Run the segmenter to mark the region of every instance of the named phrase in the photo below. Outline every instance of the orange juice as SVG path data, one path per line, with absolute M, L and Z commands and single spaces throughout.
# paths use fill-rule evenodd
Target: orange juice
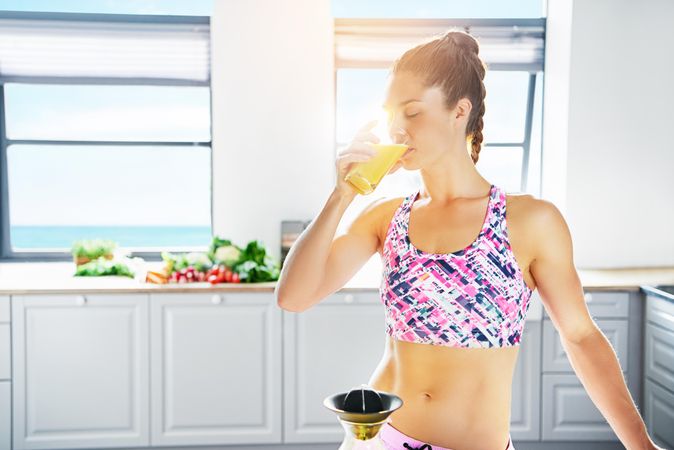
M 355 189 L 359 193 L 365 195 L 373 192 L 376 187 L 384 176 L 391 168 L 402 156 L 409 147 L 404 144 L 372 144 L 377 152 L 373 157 L 366 161 L 355 164 L 354 166 L 346 176 L 345 181 L 349 182 Z

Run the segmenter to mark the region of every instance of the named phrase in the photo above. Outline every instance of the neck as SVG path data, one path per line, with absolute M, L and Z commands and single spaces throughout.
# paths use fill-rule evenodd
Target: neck
M 489 191 L 491 183 L 481 176 L 477 170 L 467 149 L 460 145 L 456 145 L 453 149 L 443 152 L 443 156 L 437 160 L 420 169 L 423 185 L 420 192 L 420 199 L 427 199 L 428 203 L 432 203 L 440 205 L 450 203 L 456 199 L 484 197 Z

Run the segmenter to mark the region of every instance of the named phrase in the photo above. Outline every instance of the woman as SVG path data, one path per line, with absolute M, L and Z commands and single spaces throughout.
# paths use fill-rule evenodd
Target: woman
M 357 193 L 343 180 L 352 164 L 369 159 L 374 152 L 368 143 L 379 141 L 365 126 L 336 160 L 337 183 L 324 208 L 294 244 L 286 258 L 276 290 L 279 307 L 293 312 L 304 311 L 343 286 L 377 250 L 385 266 L 380 291 L 386 310 L 387 348 L 369 383 L 374 389 L 398 394 L 405 404 L 391 415 L 379 434 L 389 449 L 412 449 L 499 450 L 513 448 L 509 432 L 512 378 L 531 292 L 537 288 L 574 368 L 590 396 L 627 449 L 656 449 L 627 390 L 614 350 L 587 312 L 581 284 L 573 264 L 571 237 L 563 217 L 552 203 L 526 195 L 511 195 L 483 178 L 475 167 L 481 149 L 485 92 L 485 64 L 480 60 L 478 42 L 466 33 L 453 31 L 407 51 L 394 64 L 386 99 L 390 130 L 403 130 L 393 138 L 407 141 L 410 148 L 391 170 L 419 170 L 424 186 L 404 198 L 378 199 L 365 208 L 344 234 L 335 238 L 335 232 L 344 212 Z

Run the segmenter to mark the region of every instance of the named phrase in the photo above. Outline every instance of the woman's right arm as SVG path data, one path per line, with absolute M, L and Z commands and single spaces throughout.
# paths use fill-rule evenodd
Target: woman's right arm
M 306 310 L 344 285 L 365 263 L 376 252 L 379 240 L 375 230 L 373 206 L 368 206 L 350 226 L 346 233 L 335 238 L 335 233 L 343 214 L 353 199 L 353 195 L 343 194 L 335 189 L 328 199 L 322 211 L 300 235 L 286 256 L 275 290 L 278 305 L 287 311 L 300 312 Z
M 369 132 L 375 122 L 371 122 L 361 129 L 349 146 L 340 153 L 336 161 L 337 175 L 337 184 L 320 213 L 300 235 L 291 248 L 285 259 L 275 290 L 278 305 L 284 310 L 299 312 L 306 310 L 343 286 L 369 259 L 377 250 L 379 242 L 377 230 L 378 222 L 377 206 L 381 200 L 376 200 L 366 207 L 349 226 L 346 233 L 335 238 L 336 231 L 345 211 L 358 193 L 343 179 L 353 163 L 369 159 L 375 152 L 366 142 L 377 142 L 378 138 Z M 400 165 L 396 165 L 388 173 L 394 172 Z

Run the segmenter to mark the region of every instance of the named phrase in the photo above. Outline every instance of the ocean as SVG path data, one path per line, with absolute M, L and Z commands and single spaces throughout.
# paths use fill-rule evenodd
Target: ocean
M 24 249 L 65 249 L 69 251 L 76 240 L 101 238 L 116 241 L 119 247 L 177 247 L 181 246 L 208 247 L 212 239 L 211 226 L 127 226 L 10 226 L 10 233 L 11 246 L 15 252 Z

